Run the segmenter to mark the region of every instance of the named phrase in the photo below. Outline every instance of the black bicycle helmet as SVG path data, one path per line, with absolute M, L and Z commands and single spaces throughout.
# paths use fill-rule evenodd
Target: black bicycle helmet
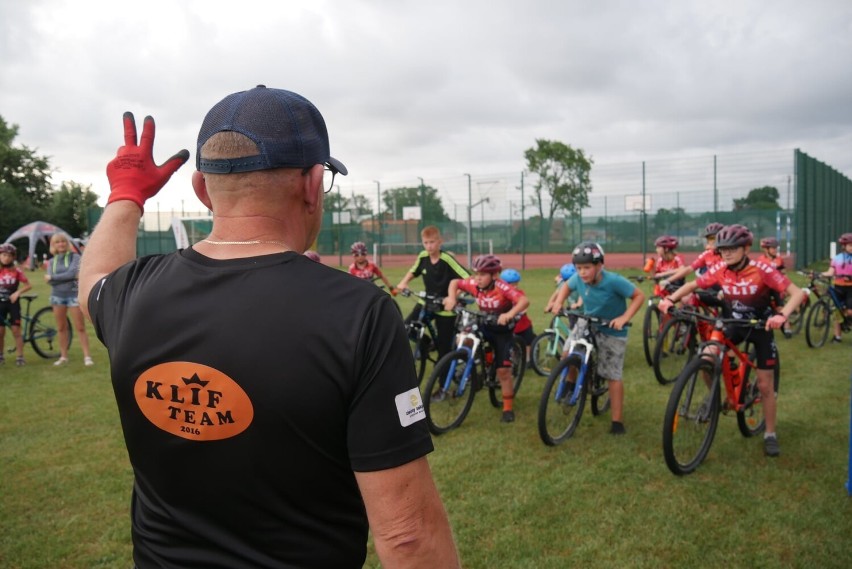
M 574 265 L 584 263 L 599 264 L 604 262 L 604 250 L 598 243 L 591 241 L 585 241 L 578 244 L 572 252 Z
M 724 225 L 718 222 L 713 222 L 708 224 L 705 228 L 704 233 L 704 238 L 715 236 L 723 229 Z
M 771 237 L 765 237 L 760 240 L 760 248 L 767 248 L 771 247 L 776 248 L 779 246 L 778 239 Z
M 733 224 L 722 228 L 716 235 L 716 248 L 731 247 L 744 247 L 753 243 L 753 236 L 750 230 L 745 226 L 738 224 Z
M 476 257 L 473 262 L 473 270 L 476 272 L 492 273 L 490 274 L 500 273 L 502 270 L 501 260 L 497 256 L 489 254 Z
M 852 243 L 852 233 L 844 233 L 839 237 L 838 241 L 841 246 L 844 246 L 848 244 Z
M 671 250 L 677 248 L 679 243 L 678 239 L 676 237 L 668 235 L 664 235 L 659 237 L 655 240 L 655 247 L 660 247 Z

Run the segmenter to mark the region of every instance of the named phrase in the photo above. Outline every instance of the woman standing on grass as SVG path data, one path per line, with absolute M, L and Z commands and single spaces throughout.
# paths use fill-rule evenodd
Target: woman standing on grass
M 80 261 L 80 255 L 70 250 L 70 246 L 67 236 L 56 232 L 50 239 L 50 252 L 53 256 L 49 262 L 45 279 L 51 286 L 50 302 L 56 321 L 57 330 L 59 339 L 60 357 L 53 365 L 60 366 L 68 363 L 68 340 L 67 315 L 70 311 L 71 320 L 77 332 L 84 355 L 84 364 L 89 367 L 94 363 L 90 354 L 89 343 L 85 328 L 85 324 L 78 300 L 78 276 Z

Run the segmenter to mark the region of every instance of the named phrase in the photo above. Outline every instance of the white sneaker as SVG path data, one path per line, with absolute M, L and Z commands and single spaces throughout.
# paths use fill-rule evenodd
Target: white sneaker
M 93 366 L 94 364 L 94 362 L 91 357 L 86 356 L 84 359 L 84 365 L 87 366 Z
M 53 365 L 56 366 L 60 366 L 64 365 L 68 363 L 68 359 L 64 357 L 60 357 Z

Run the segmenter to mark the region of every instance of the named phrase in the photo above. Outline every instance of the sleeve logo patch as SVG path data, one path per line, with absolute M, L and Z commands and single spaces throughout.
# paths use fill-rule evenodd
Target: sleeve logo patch
M 406 427 L 418 421 L 425 419 L 425 410 L 419 390 L 420 389 L 416 387 L 408 391 L 400 394 L 395 397 L 395 402 L 401 426 Z
M 213 368 L 193 362 L 169 362 L 154 366 L 142 373 L 136 381 L 134 389 L 135 400 L 145 417 L 157 427 L 169 433 L 186 439 L 203 441 L 218 440 L 234 437 L 244 431 L 253 421 L 253 406 L 247 394 L 232 378 Z

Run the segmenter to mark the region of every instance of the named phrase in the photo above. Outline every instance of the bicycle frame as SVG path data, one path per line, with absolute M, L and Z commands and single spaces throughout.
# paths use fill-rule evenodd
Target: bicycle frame
M 544 330 L 544 333 L 554 333 L 554 338 L 548 348 L 547 354 L 551 356 L 556 356 L 558 353 L 557 347 L 562 341 L 570 336 L 571 330 L 565 323 L 560 316 L 554 316 L 551 322 L 551 327 Z
M 473 330 L 476 325 L 474 321 L 474 317 L 471 313 L 463 312 L 461 326 L 464 331 L 458 333 L 456 337 L 456 349 L 464 350 L 468 353 L 461 381 L 458 389 L 459 393 L 463 393 L 467 386 L 473 367 L 476 363 L 476 355 L 482 343 L 482 338 L 476 333 Z M 449 371 L 442 384 L 442 389 L 449 390 L 451 386 L 451 382 L 455 372 L 457 364 L 455 359 L 450 366 Z
M 721 377 L 724 382 L 726 397 L 724 405 L 724 410 L 742 411 L 746 405 L 739 403 L 741 392 L 745 385 L 745 378 L 746 370 L 750 368 L 757 370 L 756 364 L 725 336 L 722 326 L 722 322 L 720 319 L 713 328 L 709 340 L 701 343 L 699 347 L 701 357 L 706 358 L 712 354 L 705 353 L 706 348 L 715 347 L 719 351 L 714 357 L 714 377 Z M 733 368 L 734 357 L 740 363 Z M 711 392 L 715 392 L 715 386 L 711 386 Z M 757 321 L 750 321 L 751 325 Z
M 575 381 L 575 386 L 568 403 L 575 405 L 585 382 L 587 372 L 589 368 L 588 364 L 595 347 L 594 343 L 584 338 L 569 341 L 568 349 L 564 352 L 568 355 L 564 357 L 578 356 L 582 358 L 582 363 L 579 369 L 578 376 Z M 556 394 L 556 398 L 560 400 L 564 395 L 563 391 L 565 383 L 561 382 Z M 569 373 L 567 369 L 564 369 L 563 374 Z M 582 346 L 582 350 L 577 349 Z M 589 331 L 590 336 L 592 331 Z

